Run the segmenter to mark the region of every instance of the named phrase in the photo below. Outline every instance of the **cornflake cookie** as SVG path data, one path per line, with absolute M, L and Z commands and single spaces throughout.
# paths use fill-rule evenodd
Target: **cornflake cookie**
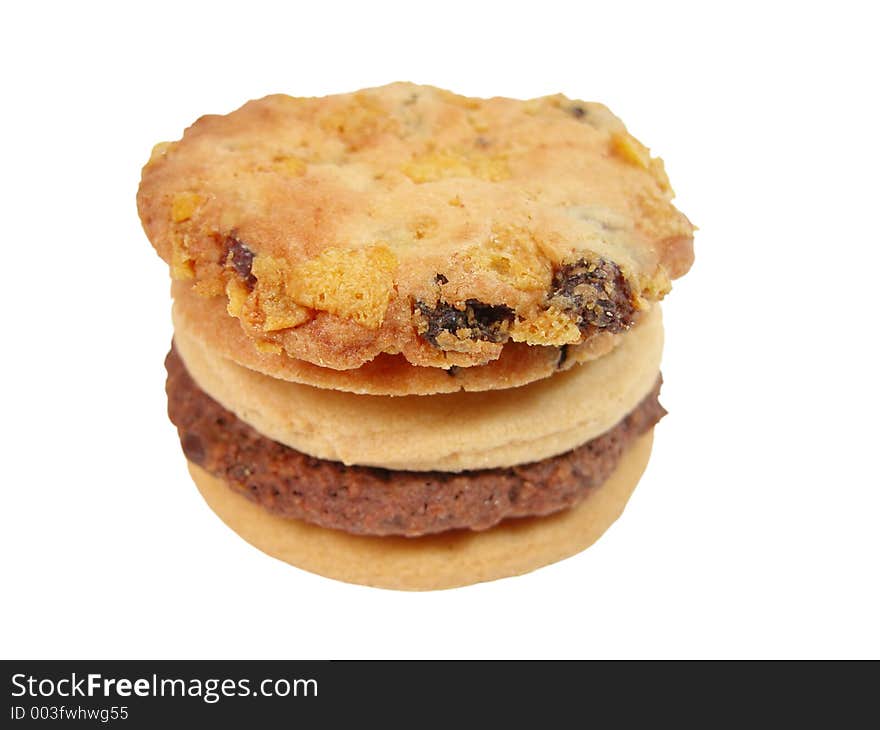
M 202 117 L 176 142 L 157 145 L 144 169 L 137 204 L 147 236 L 171 269 L 175 337 L 166 360 L 168 409 L 192 477 L 208 504 L 236 533 L 266 553 L 303 569 L 344 581 L 402 590 L 442 589 L 517 575 L 572 555 L 593 543 L 618 518 L 648 462 L 655 427 L 667 413 L 659 401 L 663 327 L 659 301 L 692 264 L 692 224 L 671 205 L 672 193 L 662 165 L 605 107 L 556 95 L 528 101 L 465 98 L 439 89 L 400 83 L 350 94 L 308 99 L 277 95 L 250 102 L 229 115 Z
M 249 103 L 229 115 L 201 117 L 178 142 L 157 144 L 144 170 L 137 204 L 147 235 L 176 278 L 198 296 L 219 299 L 257 350 L 332 369 L 353 370 L 383 354 L 400 355 L 410 364 L 448 369 L 488 364 L 513 344 L 555 348 L 578 346 L 600 335 L 622 333 L 635 324 L 648 302 L 659 300 L 692 263 L 692 224 L 670 204 L 673 194 L 662 165 L 604 106 L 553 96 L 530 100 L 465 98 L 436 88 L 400 83 L 360 92 L 320 98 L 269 97 Z

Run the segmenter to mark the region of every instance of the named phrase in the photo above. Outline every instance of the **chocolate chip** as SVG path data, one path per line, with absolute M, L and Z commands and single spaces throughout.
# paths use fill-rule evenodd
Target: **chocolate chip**
M 446 276 L 438 272 L 435 276 L 435 283 L 438 284 L 444 284 L 448 283 L 448 280 Z
M 459 366 L 452 365 L 451 367 L 446 370 L 447 375 L 451 376 L 452 377 L 456 376 L 460 369 Z
M 247 284 L 248 288 L 252 289 L 255 285 L 257 281 L 256 277 L 252 274 L 252 266 L 254 257 L 254 253 L 245 243 L 233 235 L 227 238 L 227 263 L 231 265 L 236 274 Z
M 635 309 L 631 287 L 615 263 L 600 258 L 594 261 L 583 259 L 571 264 L 564 265 L 554 273 L 549 302 L 573 315 L 578 326 L 584 332 L 589 333 L 599 330 L 615 333 L 628 329 L 634 323 Z
M 583 106 L 579 105 L 574 105 L 568 109 L 568 110 L 571 115 L 577 119 L 582 119 L 588 114 L 587 110 Z
M 181 436 L 181 443 L 184 453 L 188 460 L 197 464 L 202 464 L 205 459 L 205 450 L 201 438 L 195 434 L 187 432 Z
M 513 319 L 513 310 L 505 305 L 490 305 L 475 299 L 467 299 L 463 310 L 441 301 L 434 308 L 423 302 L 415 303 L 418 309 L 426 319 L 428 324 L 427 329 L 422 336 L 435 347 L 441 347 L 436 340 L 444 331 L 460 339 L 467 339 L 497 343 L 507 340 L 509 326 Z

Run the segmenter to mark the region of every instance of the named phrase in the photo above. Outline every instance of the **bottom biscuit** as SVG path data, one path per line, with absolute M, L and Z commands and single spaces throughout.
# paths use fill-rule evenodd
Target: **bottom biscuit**
M 382 537 L 355 535 L 272 514 L 228 487 L 227 483 L 188 461 L 190 472 L 205 501 L 229 527 L 254 546 L 271 556 L 307 571 L 345 582 L 390 589 L 420 591 L 453 588 L 522 574 L 574 555 L 593 544 L 620 515 L 647 465 L 651 450 L 653 430 L 649 430 L 630 445 L 609 478 L 574 507 L 545 517 L 511 519 L 483 532 L 464 530 L 413 538 L 394 536 Z

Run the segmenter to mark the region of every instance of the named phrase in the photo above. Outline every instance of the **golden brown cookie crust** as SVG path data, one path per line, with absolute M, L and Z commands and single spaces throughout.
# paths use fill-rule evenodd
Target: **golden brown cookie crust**
M 604 106 L 553 96 L 528 101 L 465 98 L 431 87 L 395 84 L 351 94 L 303 99 L 278 95 L 251 102 L 229 115 L 202 117 L 177 142 L 158 145 L 143 173 L 137 202 L 146 233 L 175 276 L 202 296 L 220 299 L 250 339 L 263 349 L 336 370 L 356 368 L 384 353 L 401 355 L 411 364 L 444 368 L 486 364 L 514 344 L 555 347 L 577 345 L 601 333 L 620 331 L 633 324 L 645 302 L 663 297 L 672 279 L 686 272 L 692 261 L 692 225 L 670 204 L 673 194 L 662 166 Z M 573 294 L 565 276 L 578 271 L 580 288 Z
M 453 588 L 522 574 L 571 556 L 591 546 L 620 515 L 646 467 L 650 455 L 653 432 L 647 432 L 629 449 L 610 478 L 577 506 L 549 516 L 511 520 L 484 532 L 460 531 L 416 538 L 359 536 L 273 515 L 229 488 L 226 483 L 188 461 L 190 473 L 206 502 L 227 525 L 244 539 L 267 554 L 304 570 L 341 581 L 389 589 L 419 591 Z

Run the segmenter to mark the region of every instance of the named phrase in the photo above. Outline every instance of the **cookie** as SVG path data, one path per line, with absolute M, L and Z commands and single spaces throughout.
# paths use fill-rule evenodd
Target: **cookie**
M 230 115 L 201 117 L 178 142 L 157 145 L 143 171 L 137 206 L 147 236 L 172 273 L 174 341 L 166 360 L 168 409 L 193 479 L 211 508 L 241 536 L 268 554 L 321 575 L 367 585 L 409 590 L 439 589 L 517 575 L 573 554 L 594 542 L 619 515 L 648 461 L 654 427 L 667 413 L 658 401 L 663 328 L 659 302 L 693 261 L 693 226 L 674 206 L 664 168 L 607 108 L 558 95 L 531 100 L 465 98 L 433 87 L 396 84 L 349 94 L 307 99 L 276 95 L 248 103 Z
M 175 334 L 175 351 L 199 388 L 265 436 L 311 456 L 344 463 L 416 471 L 438 470 L 450 472 L 510 466 L 537 461 L 566 452 L 610 430 L 653 389 L 659 371 L 663 337 L 659 307 L 655 307 L 638 327 L 627 333 L 619 347 L 605 357 L 517 389 L 514 398 L 509 390 L 388 398 L 315 388 L 272 378 L 218 356 L 208 347 L 178 330 Z
M 660 299 L 691 264 L 693 227 L 671 204 L 673 194 L 663 167 L 605 106 L 554 96 L 531 100 L 465 98 L 433 87 L 396 84 L 324 98 L 265 97 L 224 116 L 203 116 L 176 142 L 157 145 L 143 172 L 137 203 L 146 234 L 175 276 L 199 296 L 219 299 L 255 349 L 330 369 L 355 370 L 383 355 L 399 356 L 412 365 L 445 369 L 480 366 L 498 360 L 507 349 L 576 347 L 602 335 L 616 335 L 633 326 L 648 303 Z
M 345 582 L 395 590 L 422 591 L 454 588 L 523 574 L 574 555 L 592 545 L 622 513 L 646 466 L 651 452 L 652 434 L 650 430 L 631 446 L 606 482 L 573 508 L 544 517 L 509 520 L 490 530 L 479 532 L 465 530 L 448 532 L 416 538 L 355 535 L 272 514 L 228 487 L 225 482 L 189 462 L 190 473 L 207 504 L 234 532 L 265 553 L 307 571 Z
M 313 457 L 269 439 L 217 403 L 194 383 L 173 348 L 166 359 L 169 417 L 177 427 L 186 459 L 216 476 L 270 512 L 354 534 L 415 536 L 458 529 L 485 530 L 508 518 L 548 515 L 574 505 L 608 478 L 628 446 L 656 424 L 665 413 L 658 402 L 659 380 L 635 408 L 609 430 L 572 450 L 550 458 L 511 467 L 459 472 L 394 470 L 343 464 Z

